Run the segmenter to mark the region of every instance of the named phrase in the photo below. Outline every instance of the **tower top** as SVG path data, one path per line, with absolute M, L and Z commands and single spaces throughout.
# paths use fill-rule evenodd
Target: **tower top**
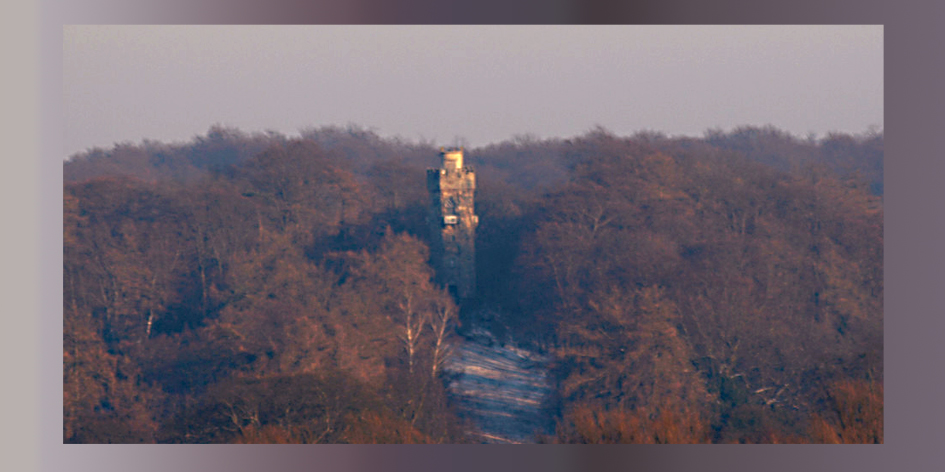
M 455 148 L 455 147 L 448 148 L 440 147 L 440 155 L 442 159 L 442 168 L 447 169 L 456 169 L 458 170 L 463 168 L 463 159 L 464 147 Z

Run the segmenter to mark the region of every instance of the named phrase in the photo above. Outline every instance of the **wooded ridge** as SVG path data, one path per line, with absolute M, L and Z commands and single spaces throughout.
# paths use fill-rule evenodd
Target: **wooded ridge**
M 476 297 L 461 306 L 431 280 L 425 168 L 437 166 L 437 145 L 386 137 L 356 126 L 305 129 L 298 138 L 215 127 L 187 143 L 124 143 L 75 155 L 64 163 L 63 233 L 63 441 L 80 443 L 137 442 L 204 443 L 474 443 L 447 396 L 446 348 L 475 327 L 547 355 L 554 389 L 554 434 L 533 438 L 539 442 L 572 443 L 762 442 L 883 443 L 883 133 L 801 139 L 767 126 L 708 132 L 701 139 L 648 132 L 622 137 L 600 128 L 570 139 L 523 137 L 465 151 L 477 175 Z

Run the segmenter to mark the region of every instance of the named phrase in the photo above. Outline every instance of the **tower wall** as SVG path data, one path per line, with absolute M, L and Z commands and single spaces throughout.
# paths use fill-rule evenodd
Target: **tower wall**
M 441 148 L 441 168 L 428 169 L 427 180 L 428 189 L 431 198 L 428 215 L 431 234 L 431 257 L 437 276 L 437 281 L 452 292 L 459 299 L 471 298 L 475 293 L 476 287 L 475 264 L 475 231 L 478 224 L 478 218 L 474 211 L 475 181 L 475 174 L 472 168 L 463 165 L 463 149 L 453 149 L 445 150 Z

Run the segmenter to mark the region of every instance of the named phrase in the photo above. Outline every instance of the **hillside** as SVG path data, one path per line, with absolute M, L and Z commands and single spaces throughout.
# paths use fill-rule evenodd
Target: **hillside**
M 883 268 L 882 134 L 799 139 L 769 127 L 707 132 L 705 138 L 673 138 L 650 132 L 621 137 L 600 128 L 571 139 L 522 137 L 466 151 L 477 174 L 477 297 L 462 307 L 432 281 L 426 223 L 425 169 L 436 164 L 436 146 L 386 138 L 356 127 L 311 129 L 294 138 L 215 127 L 187 143 L 127 143 L 74 156 L 64 163 L 63 343 L 64 442 L 166 442 L 441 443 L 476 442 L 449 387 L 447 344 L 472 357 L 461 335 L 482 329 L 543 356 L 548 388 L 542 418 L 522 414 L 548 434 L 530 439 L 551 442 L 882 442 Z M 422 327 L 413 347 L 404 344 L 411 326 Z

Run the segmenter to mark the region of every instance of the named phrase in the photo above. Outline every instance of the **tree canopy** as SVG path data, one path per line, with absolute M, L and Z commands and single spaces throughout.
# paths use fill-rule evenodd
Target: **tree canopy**
M 433 145 L 386 138 L 358 127 L 308 129 L 296 138 L 216 127 L 186 143 L 125 143 L 76 155 L 64 164 L 63 233 L 63 439 L 67 442 L 150 442 L 437 443 L 470 441 L 449 402 L 442 365 L 457 334 L 478 326 L 549 355 L 557 394 L 551 410 L 559 426 L 547 442 L 882 442 L 883 274 L 882 133 L 799 139 L 770 127 L 707 132 L 703 138 L 672 138 L 654 132 L 622 137 L 600 128 L 570 139 L 522 137 L 466 151 L 478 174 L 477 295 L 461 307 L 435 282 L 429 261 L 424 170 L 438 155 Z

